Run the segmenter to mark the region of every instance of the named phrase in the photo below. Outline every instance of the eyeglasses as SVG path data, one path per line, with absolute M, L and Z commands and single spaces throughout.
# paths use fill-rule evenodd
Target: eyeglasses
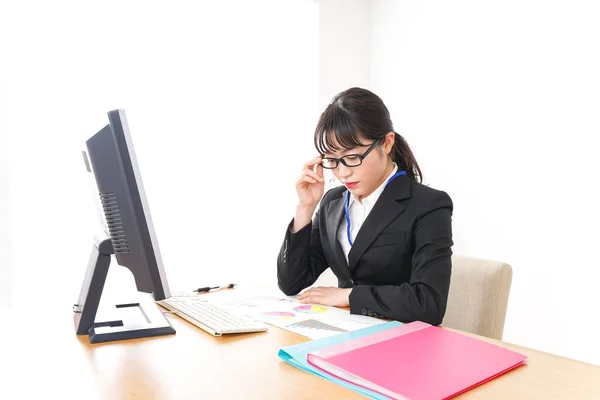
M 352 154 L 344 156 L 340 158 L 336 158 L 322 157 L 322 164 L 323 168 L 328 169 L 333 169 L 337 168 L 340 162 L 347 167 L 356 167 L 361 165 L 364 159 L 369 154 L 379 141 L 374 141 L 371 145 L 363 154 Z

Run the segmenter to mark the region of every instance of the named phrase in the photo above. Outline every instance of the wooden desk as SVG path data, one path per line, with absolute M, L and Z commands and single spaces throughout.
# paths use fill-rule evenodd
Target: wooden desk
M 114 343 L 90 345 L 86 336 L 78 337 L 73 332 L 71 315 L 66 308 L 56 316 L 47 316 L 33 325 L 24 312 L 10 317 L 0 315 L 4 321 L 10 320 L 23 330 L 0 333 L 0 353 L 2 369 L 0 376 L 0 399 L 11 399 L 54 394 L 63 399 L 224 399 L 364 399 L 358 394 L 290 366 L 279 359 L 276 354 L 280 348 L 306 341 L 304 337 L 272 327 L 268 333 L 250 334 L 215 338 L 174 315 L 169 317 L 177 331 L 176 335 Z M 485 339 L 528 355 L 527 365 L 519 368 L 462 395 L 459 399 L 600 399 L 600 367 L 520 347 Z M 51 328 L 44 338 L 40 333 L 42 328 Z

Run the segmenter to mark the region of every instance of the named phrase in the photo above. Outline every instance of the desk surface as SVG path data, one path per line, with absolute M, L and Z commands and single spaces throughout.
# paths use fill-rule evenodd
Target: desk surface
M 56 318 L 48 316 L 37 322 L 35 328 L 12 331 L 4 330 L 0 335 L 1 373 L 0 398 L 23 398 L 41 394 L 58 394 L 63 399 L 79 398 L 120 399 L 238 399 L 359 399 L 364 398 L 349 390 L 299 370 L 281 361 L 276 355 L 280 348 L 309 340 L 302 336 L 272 327 L 269 332 L 215 338 L 176 316 L 168 316 L 177 331 L 177 335 L 104 344 L 90 345 L 86 336 L 78 337 L 74 335 L 71 313 L 65 311 Z M 538 398 L 577 399 L 600 398 L 600 367 L 489 339 L 483 339 L 523 353 L 528 356 L 527 364 L 462 395 L 459 399 L 531 399 Z M 2 316 L 5 323 L 10 317 L 13 327 L 30 326 L 25 312 L 13 317 Z

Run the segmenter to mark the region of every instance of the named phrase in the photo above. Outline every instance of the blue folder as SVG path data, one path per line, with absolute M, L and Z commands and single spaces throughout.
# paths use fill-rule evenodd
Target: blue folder
M 340 334 L 287 347 L 280 349 L 278 355 L 282 360 L 293 366 L 310 373 L 338 384 L 373 399 L 384 400 L 389 400 L 389 398 L 372 391 L 336 378 L 308 364 L 307 359 L 307 354 L 314 351 L 340 343 L 350 340 L 359 338 L 382 331 L 401 325 L 402 323 L 395 321 L 385 323 L 376 325 L 358 330 Z

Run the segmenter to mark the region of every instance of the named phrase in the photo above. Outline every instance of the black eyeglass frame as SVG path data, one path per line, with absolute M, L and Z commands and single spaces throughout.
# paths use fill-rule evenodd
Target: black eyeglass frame
M 381 141 L 377 140 L 372 143 L 368 149 L 362 154 L 352 154 L 346 155 L 340 158 L 325 157 L 322 153 L 322 160 L 321 165 L 326 169 L 334 169 L 338 168 L 340 162 L 347 167 L 351 168 L 356 167 L 362 165 L 363 161 L 368 155 L 375 147 L 375 146 Z M 348 157 L 358 157 L 360 163 L 356 165 L 349 165 L 344 158 Z M 327 160 L 331 162 L 335 162 L 335 166 L 331 167 L 326 167 L 323 163 Z

